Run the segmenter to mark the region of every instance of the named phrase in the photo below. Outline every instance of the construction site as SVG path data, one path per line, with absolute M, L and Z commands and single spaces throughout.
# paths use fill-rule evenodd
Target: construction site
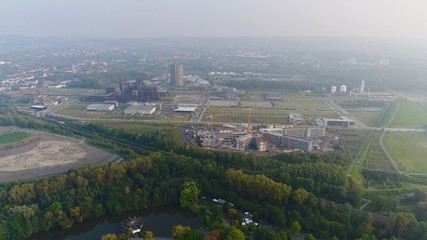
M 186 135 L 194 137 L 197 144 L 202 147 L 221 149 L 237 150 L 241 151 L 250 150 L 262 152 L 301 151 L 305 152 L 318 151 L 326 151 L 327 145 L 321 143 L 330 141 L 331 136 L 327 135 L 325 127 L 314 126 L 284 125 L 251 125 L 251 109 L 247 109 L 247 122 L 235 125 L 231 124 L 215 125 L 213 123 L 215 116 L 210 115 L 206 117 L 209 122 L 207 126 L 190 130 L 186 129 Z

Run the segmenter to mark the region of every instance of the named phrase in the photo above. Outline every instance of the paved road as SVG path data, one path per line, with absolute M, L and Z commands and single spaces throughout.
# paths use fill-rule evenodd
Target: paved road
M 198 108 L 197 107 L 197 111 L 194 113 L 193 114 L 190 121 L 193 122 L 200 123 L 204 114 L 205 110 L 207 107 L 210 97 L 210 92 L 206 92 L 202 97 L 202 99 Z
M 367 128 L 367 126 L 357 119 L 355 118 L 349 113 L 345 110 L 339 106 L 332 100 L 329 98 L 322 98 L 329 107 L 334 111 L 341 115 L 353 120 L 358 128 L 363 128 L 363 129 Z

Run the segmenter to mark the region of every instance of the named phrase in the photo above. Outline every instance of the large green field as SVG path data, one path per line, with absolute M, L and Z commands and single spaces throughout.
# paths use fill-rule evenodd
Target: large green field
M 387 133 L 384 139 L 385 145 L 387 149 L 396 161 L 398 161 L 403 171 L 410 173 L 422 173 L 427 174 L 427 133 L 401 132 L 394 132 L 392 133 Z
M 68 116 L 77 116 L 81 114 L 84 110 L 88 104 L 73 104 L 69 106 L 54 113 Z
M 357 119 L 362 122 L 367 126 L 372 127 L 376 127 L 378 124 L 378 120 L 382 112 L 378 111 L 349 111 L 349 113 Z
M 402 100 L 398 113 L 394 119 L 391 125 L 393 127 L 399 127 L 418 128 L 422 128 L 427 126 L 427 107 L 417 103 L 406 100 L 404 100 L 403 102 Z
M 18 142 L 19 142 L 30 137 L 31 136 L 29 133 L 23 132 L 10 132 L 12 133 L 8 133 L 1 135 L 0 136 L 0 145 L 13 143 Z
M 304 109 L 323 110 L 331 110 L 329 106 L 324 103 L 320 98 L 312 97 L 285 97 L 284 100 L 280 101 L 273 101 L 274 108 L 295 109 Z

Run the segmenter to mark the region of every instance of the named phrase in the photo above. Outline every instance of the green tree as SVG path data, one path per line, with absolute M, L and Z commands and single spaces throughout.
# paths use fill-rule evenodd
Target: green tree
M 299 222 L 298 221 L 294 221 L 295 222 L 292 222 L 291 228 L 292 230 L 292 234 L 295 236 L 301 236 L 301 230 L 302 228 Z
M 291 238 L 288 237 L 288 233 L 283 230 L 282 230 L 278 232 L 273 239 L 276 240 L 287 240 Z
M 144 239 L 151 240 L 152 240 L 154 236 L 153 232 L 149 231 L 145 231 L 143 235 Z
M 229 231 L 227 235 L 227 236 L 226 240 L 245 240 L 245 236 L 243 232 L 239 229 L 236 227 L 232 226 Z
M 181 192 L 180 198 L 180 202 L 181 206 L 185 207 L 189 207 L 193 205 L 198 201 L 200 194 L 200 190 L 196 183 L 194 181 L 184 182 L 183 188 Z
M 361 236 L 363 237 L 356 239 L 359 240 L 377 240 L 375 236 L 372 236 L 365 234 L 363 235 Z
M 183 239 L 185 235 L 185 233 L 191 230 L 191 228 L 187 226 L 177 225 L 175 226 L 174 227 L 172 231 L 172 236 L 176 239 Z
M 118 238 L 116 234 L 112 234 L 108 233 L 110 234 L 106 234 L 101 237 L 101 240 L 117 240 Z
M 292 196 L 294 201 L 299 205 L 301 205 L 307 200 L 309 196 L 309 192 L 308 192 L 303 188 L 299 188 L 293 192 L 293 196 Z
M 315 240 L 315 237 L 311 234 L 307 234 L 304 238 L 304 240 Z

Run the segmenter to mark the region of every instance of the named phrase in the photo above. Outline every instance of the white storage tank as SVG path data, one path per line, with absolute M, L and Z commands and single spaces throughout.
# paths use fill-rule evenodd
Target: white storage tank
M 331 94 L 335 94 L 337 89 L 337 87 L 336 86 L 332 86 L 331 89 Z
M 347 92 L 347 86 L 345 85 L 341 85 L 340 88 L 340 92 L 345 92 L 343 93 Z

